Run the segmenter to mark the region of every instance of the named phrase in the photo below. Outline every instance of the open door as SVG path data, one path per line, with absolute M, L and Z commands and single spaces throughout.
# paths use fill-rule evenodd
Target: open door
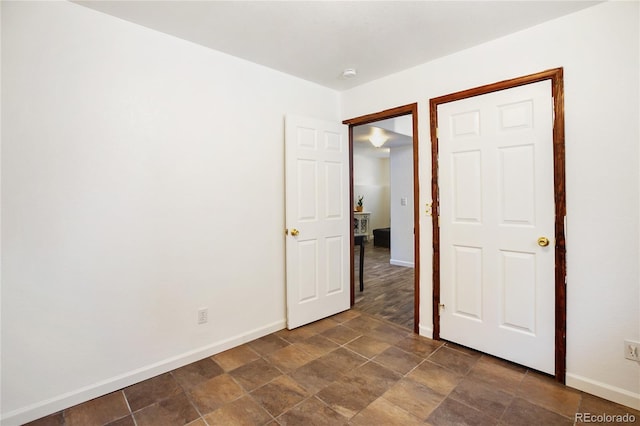
M 350 226 L 349 175 L 349 143 L 346 126 L 314 119 L 287 115 L 285 122 L 285 135 L 286 257 L 287 328 L 292 329 L 343 311 L 350 308 Z

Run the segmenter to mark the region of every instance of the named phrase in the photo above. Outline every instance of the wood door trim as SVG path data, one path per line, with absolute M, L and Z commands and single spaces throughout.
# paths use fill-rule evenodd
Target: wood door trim
M 413 146 L 413 179 L 414 213 L 414 260 L 415 264 L 414 271 L 414 332 L 419 333 L 419 323 L 420 315 L 419 311 L 420 291 L 420 246 L 419 242 L 420 236 L 419 228 L 420 208 L 419 198 L 418 147 L 418 118 L 417 103 L 406 105 L 350 119 L 344 120 L 343 124 L 349 125 L 349 163 L 350 199 L 353 200 L 353 127 L 391 118 L 412 114 Z M 351 282 L 351 306 L 355 304 L 354 276 L 354 243 L 353 226 L 351 226 L 350 234 L 351 254 L 350 258 Z M 353 223 L 353 209 L 350 209 L 351 223 Z
M 430 126 L 432 166 L 432 187 L 433 268 L 433 339 L 439 339 L 440 328 L 439 315 L 440 291 L 440 232 L 438 220 L 439 212 L 438 162 L 437 107 L 441 104 L 551 79 L 554 116 L 553 131 L 554 196 L 555 204 L 555 380 L 565 384 L 566 368 L 566 251 L 565 228 L 566 206 L 565 165 L 564 91 L 563 68 L 561 67 L 529 75 L 453 93 L 430 99 Z

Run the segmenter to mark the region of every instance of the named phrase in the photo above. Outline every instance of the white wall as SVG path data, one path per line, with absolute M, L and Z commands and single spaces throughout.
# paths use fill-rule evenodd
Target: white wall
M 414 266 L 414 232 L 413 208 L 414 204 L 413 181 L 413 145 L 390 148 L 390 196 L 391 226 L 390 263 L 394 265 L 412 267 Z M 406 205 L 402 205 L 401 200 L 406 197 Z
M 370 230 L 381 228 L 385 228 L 390 226 L 390 206 L 389 208 L 390 193 L 389 158 L 381 158 L 364 155 L 359 155 L 354 153 L 353 162 L 354 194 L 354 206 L 360 195 L 364 196 L 363 201 L 364 212 L 371 212 L 371 217 Z
M 2 2 L 2 373 L 2 423 L 8 425 L 25 422 L 204 357 L 284 327 L 284 171 L 283 118 L 286 112 L 339 122 L 339 93 L 67 2 Z M 209 324 L 196 325 L 196 310 L 209 307 Z
M 640 409 L 640 364 L 623 359 L 623 339 L 640 339 L 639 216 L 639 75 L 639 2 L 607 2 L 582 11 L 402 72 L 343 93 L 343 118 L 354 117 L 418 101 L 419 107 L 420 206 L 430 202 L 430 180 L 429 99 L 440 95 L 558 67 L 565 67 L 566 178 L 568 222 L 567 243 L 568 253 L 567 316 L 567 383 L 572 386 Z M 431 218 L 424 214 L 420 217 L 421 267 L 420 331 L 429 336 L 432 332 L 431 289 Z
M 565 68 L 567 152 L 568 256 L 568 384 L 640 408 L 640 365 L 622 359 L 622 339 L 640 340 L 639 205 L 640 193 L 638 23 L 638 2 L 609 2 L 557 20 L 399 73 L 344 93 L 342 99 L 333 91 L 65 2 L 2 2 L 2 165 L 2 286 L 1 290 L 2 354 L 2 423 L 9 425 L 24 422 L 170 369 L 284 326 L 284 284 L 283 115 L 288 112 L 336 121 L 418 101 L 419 105 L 421 206 L 430 201 L 428 98 L 558 66 Z M 421 333 L 431 334 L 431 218 L 421 215 Z M 209 306 L 209 325 L 197 326 L 194 313 L 201 306 Z M 253 218 L 247 204 L 260 205 L 260 227 L 247 226 Z M 249 239 L 271 249 L 252 254 L 246 250 Z

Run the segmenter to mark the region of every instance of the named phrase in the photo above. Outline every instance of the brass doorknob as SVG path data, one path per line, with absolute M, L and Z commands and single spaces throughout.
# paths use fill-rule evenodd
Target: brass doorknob
M 299 235 L 299 231 L 298 230 L 294 228 L 294 230 L 293 228 L 290 232 L 292 236 L 296 236 Z
M 537 241 L 538 245 L 542 247 L 545 247 L 549 245 L 549 239 L 546 237 L 539 237 Z

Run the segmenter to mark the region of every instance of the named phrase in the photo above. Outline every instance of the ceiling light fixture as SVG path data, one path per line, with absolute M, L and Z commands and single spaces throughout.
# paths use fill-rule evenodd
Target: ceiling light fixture
M 382 129 L 376 127 L 372 127 L 372 131 L 369 140 L 374 147 L 379 148 L 388 140 L 388 137 L 383 133 Z
M 358 72 L 354 69 L 352 68 L 348 68 L 343 71 L 342 76 L 343 78 L 347 79 L 351 78 L 356 77 L 357 73 Z

